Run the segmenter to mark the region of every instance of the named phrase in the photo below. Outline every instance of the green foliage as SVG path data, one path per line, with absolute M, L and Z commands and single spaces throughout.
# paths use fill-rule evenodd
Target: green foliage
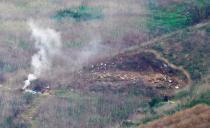
M 82 47 L 83 43 L 82 42 L 78 40 L 73 40 L 75 41 L 68 41 L 64 43 L 66 47 L 74 48 L 77 47 L 75 48 Z
M 176 100 L 177 100 L 190 95 L 190 92 L 186 90 L 187 91 L 183 90 L 185 91 L 181 91 L 176 94 L 173 99 Z
M 12 127 L 12 124 L 13 120 L 11 116 L 7 117 L 6 117 L 1 125 L 2 128 Z
M 18 44 L 19 47 L 23 49 L 27 49 L 31 47 L 30 44 L 24 41 L 20 41 Z
M 111 120 L 109 118 L 100 116 L 101 115 L 94 115 L 96 116 L 91 116 L 88 122 L 88 126 L 90 127 L 103 126 L 107 126 L 108 122 L 109 124 Z
M 194 106 L 198 104 L 206 104 L 210 106 L 210 91 L 207 92 L 203 94 L 202 94 L 189 102 L 184 105 L 185 108 L 189 108 Z
M 198 104 L 206 104 L 210 106 L 210 91 L 208 91 L 190 100 L 188 100 L 188 102 L 181 104 L 180 104 L 175 108 L 171 110 L 170 110 L 163 112 L 167 115 L 170 115 L 178 111 L 188 108 L 190 108 Z
M 34 99 L 35 98 L 33 94 L 29 93 L 25 93 L 22 98 L 25 105 L 26 104 L 27 105 L 32 103 Z
M 87 6 L 81 5 L 83 6 L 81 6 L 74 8 L 61 10 L 57 11 L 55 16 L 53 17 L 57 19 L 68 18 L 72 18 L 76 20 L 77 21 L 84 21 L 96 19 L 100 19 L 103 18 L 102 10 L 98 8 Z
M 197 23 L 204 19 L 208 18 L 210 14 L 210 1 L 196 0 L 194 0 L 190 2 L 184 2 L 186 1 L 174 3 L 173 2 L 165 6 L 159 5 L 155 2 L 153 1 L 151 2 L 150 0 L 149 8 L 151 16 L 149 17 L 147 21 L 147 25 L 152 34 L 159 35 L 162 33 L 170 32 L 187 26 Z
M 0 128 L 27 128 L 30 126 L 24 122 L 20 122 L 16 121 L 17 118 L 21 113 L 25 107 L 24 105 L 25 105 L 23 100 L 21 96 L 17 94 L 15 94 L 17 95 L 11 94 L 15 92 L 10 93 L 6 92 L 1 92 L 0 99 Z M 9 100 L 8 98 L 9 96 Z
M 210 33 L 210 27 L 207 27 L 206 32 Z
M 163 50 L 164 50 L 162 45 L 159 43 L 155 43 L 153 47 L 151 48 L 159 52 L 163 52 Z
M 158 115 L 152 115 L 151 117 L 147 117 L 143 119 L 142 123 L 139 124 L 145 124 L 159 118 L 161 117 Z
M 158 97 L 156 97 L 152 98 L 153 99 L 149 102 L 149 106 L 152 107 L 158 106 L 159 104 L 163 102 L 163 100 L 162 99 Z
M 170 8 L 166 8 L 160 9 L 156 8 L 151 10 L 152 16 L 151 20 L 147 20 L 149 21 L 148 24 L 149 29 L 153 30 L 156 29 L 160 29 L 160 31 L 167 32 L 173 31 L 174 30 L 178 28 L 176 27 L 180 28 L 185 26 L 188 19 L 189 21 L 190 17 L 187 15 L 181 14 L 177 11 L 179 10 L 171 11 L 170 11 L 171 9 Z M 173 8 L 175 7 L 170 7 Z
M 16 70 L 16 67 L 15 66 L 8 63 L 6 63 L 0 60 L 0 72 L 12 72 Z
M 1 128 L 29 128 L 29 126 L 30 125 L 26 124 L 20 122 L 16 122 L 15 124 L 14 119 L 15 121 L 14 117 L 10 116 L 9 116 L 4 119 L 4 120 L 0 125 Z

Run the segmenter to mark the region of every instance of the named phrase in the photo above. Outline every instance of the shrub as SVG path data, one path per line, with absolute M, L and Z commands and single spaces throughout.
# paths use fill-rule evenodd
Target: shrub
M 161 103 L 162 102 L 164 101 L 160 98 L 158 97 L 154 97 L 156 98 L 152 98 L 152 99 L 149 103 L 150 108 L 151 107 L 154 107 Z
M 103 18 L 102 10 L 101 9 L 87 6 L 83 6 L 84 5 L 74 8 L 61 10 L 57 11 L 54 17 L 57 19 L 70 18 L 72 18 L 76 20 L 77 21 L 84 21 L 96 19 L 100 19 Z

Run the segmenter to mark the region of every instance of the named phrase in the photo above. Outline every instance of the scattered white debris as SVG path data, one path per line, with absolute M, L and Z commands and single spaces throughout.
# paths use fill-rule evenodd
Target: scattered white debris
M 37 92 L 29 89 L 25 89 L 24 91 L 28 93 L 35 94 L 37 94 Z
M 179 86 L 175 86 L 176 89 L 179 89 Z
M 174 81 L 170 79 L 170 80 L 167 81 L 170 83 L 172 83 Z
M 167 80 L 167 77 L 165 76 L 162 77 L 164 78 L 162 79 Z
M 124 80 L 125 78 L 124 77 L 120 77 L 120 79 Z
M 163 64 L 164 67 L 168 67 L 168 65 L 167 64 Z

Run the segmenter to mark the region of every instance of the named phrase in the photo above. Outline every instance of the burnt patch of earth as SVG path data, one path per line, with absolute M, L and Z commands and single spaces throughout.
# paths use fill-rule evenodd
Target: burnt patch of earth
M 178 77 L 182 72 L 178 70 L 171 67 L 168 63 L 163 60 L 157 58 L 156 54 L 149 52 L 142 51 L 140 52 L 135 52 L 120 54 L 110 59 L 105 59 L 102 61 L 96 62 L 86 67 L 79 72 L 75 74 L 73 82 L 69 86 L 70 88 L 99 93 L 104 93 L 125 94 L 142 95 L 150 97 L 157 96 L 171 96 L 175 90 L 184 87 L 186 84 L 186 77 L 182 74 L 184 77 Z
M 45 80 L 38 79 L 33 81 L 32 81 L 30 86 L 27 88 L 35 92 L 40 93 L 44 93 L 49 91 L 51 84 L 50 82 Z
M 87 68 L 87 70 L 94 72 L 98 72 L 110 70 L 132 71 L 135 72 L 156 72 L 167 75 L 168 76 L 175 76 L 179 74 L 181 74 L 179 70 L 173 68 L 167 63 L 162 60 L 158 59 L 157 58 L 155 54 L 151 52 L 140 52 L 134 53 L 130 52 L 132 53 L 121 54 L 111 59 L 108 59 L 99 63 L 94 64 Z

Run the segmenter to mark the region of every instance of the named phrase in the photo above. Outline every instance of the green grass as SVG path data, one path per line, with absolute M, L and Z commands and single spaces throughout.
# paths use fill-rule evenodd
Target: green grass
M 25 41 L 19 41 L 18 44 L 19 47 L 25 50 L 32 47 L 33 46 L 29 45 L 31 44 Z
M 72 18 L 76 20 L 77 21 L 86 21 L 91 20 L 102 19 L 104 16 L 101 9 L 96 7 L 84 6 L 83 5 L 78 7 L 67 9 L 57 11 L 54 17 L 54 18 L 59 20 L 65 18 Z
M 180 104 L 174 109 L 163 112 L 167 115 L 170 115 L 176 113 L 178 111 L 185 109 L 190 108 L 196 105 L 201 104 L 205 104 L 209 106 L 210 106 L 210 91 L 208 91 L 192 99 L 185 103 L 181 104 Z
M 164 101 L 162 101 L 164 100 L 158 97 L 154 97 L 154 99 L 153 97 L 149 103 L 149 106 L 153 108 L 153 107 L 157 107 L 162 105 Z
M 165 6 L 157 5 L 159 4 L 150 1 L 149 7 L 149 11 L 151 16 L 149 16 L 146 24 L 152 35 L 160 35 L 163 33 L 171 32 L 172 31 L 191 25 L 199 22 L 203 20 L 208 18 L 210 14 L 210 1 L 208 0 L 194 0 L 190 2 L 185 1 L 177 3 L 175 3 L 171 2 L 171 3 Z
M 179 92 L 174 96 L 173 100 L 178 100 L 182 98 L 186 97 L 190 95 L 190 92 L 188 90 L 184 90 Z
M 85 44 L 78 40 L 74 40 L 72 41 L 68 41 L 64 42 L 64 44 L 66 47 L 73 48 L 78 48 L 83 46 Z
M 2 73 L 8 72 L 12 72 L 16 70 L 17 69 L 16 66 L 12 65 L 8 63 L 2 62 L 0 59 L 0 72 L 4 72 Z

